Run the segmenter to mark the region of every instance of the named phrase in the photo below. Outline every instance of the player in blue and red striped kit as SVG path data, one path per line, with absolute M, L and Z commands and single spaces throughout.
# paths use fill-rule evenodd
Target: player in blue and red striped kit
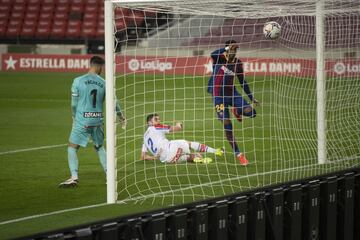
M 213 61 L 213 73 L 209 81 L 208 88 L 208 92 L 212 94 L 214 106 L 219 120 L 222 121 L 224 128 L 226 137 L 241 165 L 247 165 L 248 161 L 243 153 L 241 153 L 234 136 L 232 124 L 230 118 L 229 107 L 232 106 L 232 111 L 238 121 L 242 122 L 242 116 L 252 117 L 256 117 L 256 110 L 251 106 L 260 104 L 254 97 L 245 79 L 241 60 L 236 58 L 236 54 L 238 47 L 237 43 L 233 40 L 228 40 L 225 47 L 218 49 L 211 53 L 211 57 Z M 248 103 L 238 92 L 235 86 L 234 80 L 235 76 L 238 78 L 239 82 L 245 93 L 246 93 L 252 104 Z

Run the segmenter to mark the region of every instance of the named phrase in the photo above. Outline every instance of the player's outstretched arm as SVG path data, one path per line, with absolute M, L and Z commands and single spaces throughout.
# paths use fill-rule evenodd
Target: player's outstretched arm
M 183 130 L 182 129 L 182 123 L 178 122 L 175 124 L 176 125 L 170 127 L 169 132 L 175 132 Z
M 148 160 L 156 160 L 159 158 L 156 156 L 152 156 L 145 152 L 142 152 L 141 155 L 141 160 L 145 160 L 143 161 Z

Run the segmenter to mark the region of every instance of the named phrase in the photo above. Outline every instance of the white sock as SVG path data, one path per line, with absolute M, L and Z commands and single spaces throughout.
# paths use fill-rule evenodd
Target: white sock
M 198 143 L 200 142 L 191 142 L 190 144 L 190 148 L 198 152 L 202 152 L 215 153 L 216 150 L 215 149 L 208 146 L 204 144 Z

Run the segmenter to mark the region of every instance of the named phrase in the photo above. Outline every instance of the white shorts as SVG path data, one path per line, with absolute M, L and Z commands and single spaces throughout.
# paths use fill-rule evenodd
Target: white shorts
M 160 161 L 166 163 L 170 163 L 185 162 L 188 160 L 190 152 L 189 145 L 187 141 L 183 140 L 173 140 L 171 141 L 170 141 L 166 148 L 163 148 L 161 153 L 160 154 Z

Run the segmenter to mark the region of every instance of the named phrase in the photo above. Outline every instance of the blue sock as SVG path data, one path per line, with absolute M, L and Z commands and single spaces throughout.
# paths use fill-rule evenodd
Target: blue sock
M 103 168 L 105 173 L 106 173 L 107 169 L 107 163 L 106 152 L 104 148 L 105 147 L 99 147 L 101 148 L 96 148 L 97 153 L 99 157 L 100 162 Z
M 234 136 L 233 135 L 233 130 L 231 122 L 230 124 L 224 124 L 225 136 L 226 134 L 227 139 L 236 155 L 238 155 L 240 152 L 239 148 L 237 144 Z
M 78 162 L 77 153 L 77 149 L 72 147 L 68 147 L 68 163 L 71 175 L 72 178 L 77 179 L 78 179 Z

